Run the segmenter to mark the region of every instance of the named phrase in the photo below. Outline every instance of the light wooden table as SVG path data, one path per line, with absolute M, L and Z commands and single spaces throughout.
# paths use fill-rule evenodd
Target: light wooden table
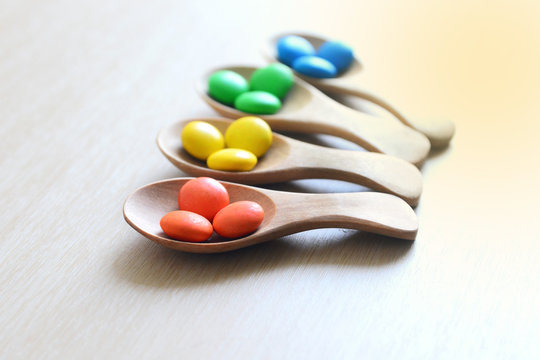
M 439 4 L 424 0 L 411 3 L 338 1 L 325 2 L 179 1 L 89 1 L 0 1 L 0 226 L 0 359 L 131 359 L 154 358 L 209 359 L 539 359 L 540 301 L 539 164 L 538 153 L 540 74 L 539 4 L 532 1 L 496 3 L 458 1 Z M 149 182 L 183 175 L 159 153 L 154 140 L 160 128 L 181 118 L 214 115 L 195 94 L 194 82 L 209 68 L 231 63 L 264 64 L 259 50 L 267 36 L 292 29 L 316 31 L 350 43 L 365 64 L 365 87 L 385 95 L 410 114 L 450 116 L 457 124 L 457 133 L 449 149 L 433 154 L 422 169 L 425 189 L 419 208 L 420 232 L 414 244 L 342 229 L 310 231 L 232 253 L 217 255 L 193 255 L 169 251 L 139 236 L 122 219 L 122 204 L 128 193 Z M 295 191 L 360 191 L 361 187 L 341 182 L 310 180 L 272 186 Z

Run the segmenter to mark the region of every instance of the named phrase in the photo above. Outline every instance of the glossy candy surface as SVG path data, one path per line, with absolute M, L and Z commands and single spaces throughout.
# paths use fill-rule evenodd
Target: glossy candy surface
M 249 234 L 255 231 L 263 221 L 264 217 L 264 210 L 258 203 L 251 201 L 239 201 L 233 203 L 219 211 L 214 218 L 213 225 L 215 231 L 220 235 L 227 238 L 238 238 Z
M 277 112 L 281 107 L 281 102 L 278 97 L 272 94 L 265 91 L 250 91 L 242 94 L 236 98 L 235 103 L 235 108 L 239 110 L 247 113 L 260 114 L 273 114 Z
M 311 43 L 307 40 L 299 36 L 290 35 L 280 38 L 277 44 L 277 49 L 278 57 L 279 61 L 289 66 L 292 66 L 293 62 L 299 57 L 307 55 L 315 55 L 315 50 Z
M 192 179 L 185 183 L 180 190 L 178 196 L 178 202 L 180 210 L 187 210 L 201 215 L 211 221 L 217 212 L 229 204 L 229 196 L 227 191 L 223 185 L 214 179 L 207 177 L 200 177 L 198 178 Z
M 252 91 L 260 90 L 269 92 L 281 99 L 285 97 L 293 85 L 294 83 L 294 77 L 290 68 L 280 63 L 275 63 L 258 69 L 251 75 L 249 84 Z
M 257 157 L 252 153 L 246 150 L 234 148 L 226 148 L 212 154 L 207 160 L 207 166 L 212 169 L 226 171 L 250 171 L 257 163 Z
M 233 105 L 236 98 L 241 94 L 249 90 L 249 86 L 247 80 L 238 73 L 228 70 L 222 70 L 216 72 L 211 75 L 208 81 L 208 88 L 210 96 L 222 103 L 229 105 Z
M 181 135 L 181 139 L 185 150 L 191 155 L 201 160 L 206 160 L 208 156 L 214 152 L 224 148 L 225 144 L 224 137 L 218 129 L 209 123 L 202 121 L 192 121 L 183 128 Z
M 179 240 L 193 242 L 201 242 L 206 240 L 213 234 L 213 226 L 205 217 L 189 211 L 176 210 L 168 213 L 160 219 L 160 225 L 165 234 L 174 239 Z
M 293 64 L 293 69 L 297 72 L 304 75 L 316 78 L 331 78 L 337 76 L 337 69 L 332 63 L 327 60 L 317 56 L 304 56 L 295 60 Z
M 331 62 L 336 68 L 338 73 L 345 71 L 351 64 L 354 58 L 354 56 L 352 48 L 341 42 L 335 41 L 327 41 L 318 48 L 316 55 Z
M 242 149 L 249 151 L 257 157 L 263 156 L 270 147 L 272 143 L 272 131 L 269 125 L 262 119 L 254 116 L 247 116 L 235 120 L 227 129 L 225 133 L 225 142 L 227 147 Z

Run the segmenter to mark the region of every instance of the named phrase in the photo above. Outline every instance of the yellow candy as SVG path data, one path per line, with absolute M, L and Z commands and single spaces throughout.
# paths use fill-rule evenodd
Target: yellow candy
M 181 139 L 185 150 L 191 155 L 201 160 L 205 160 L 213 153 L 224 148 L 225 145 L 223 136 L 217 128 L 207 122 L 201 121 L 192 121 L 185 126 L 181 134 Z
M 251 116 L 246 116 L 236 120 L 227 128 L 225 135 L 225 139 L 227 147 L 247 150 L 251 152 L 258 157 L 262 156 L 270 147 L 272 143 L 272 132 L 270 126 L 263 120 L 257 117 Z
M 218 151 L 210 155 L 207 160 L 207 166 L 212 169 L 216 170 L 231 171 L 249 171 L 257 164 L 257 157 L 252 153 L 243 149 L 227 148 Z

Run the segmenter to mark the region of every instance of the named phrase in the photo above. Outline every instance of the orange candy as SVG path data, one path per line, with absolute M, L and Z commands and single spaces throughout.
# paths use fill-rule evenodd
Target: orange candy
M 264 210 L 258 203 L 251 201 L 238 201 L 227 206 L 220 210 L 215 216 L 213 222 L 214 230 L 220 235 L 227 238 L 235 238 L 247 235 L 255 231 L 263 221 L 264 217 Z
M 178 200 L 180 210 L 172 211 L 161 218 L 160 225 L 165 234 L 174 239 L 183 241 L 194 242 L 206 241 L 211 237 L 214 230 L 220 235 L 227 238 L 238 238 L 254 232 L 264 220 L 264 210 L 258 203 L 251 201 L 238 201 L 229 205 L 229 195 L 225 187 L 214 179 L 206 177 L 200 177 L 187 181 L 179 191 Z
M 178 201 L 180 210 L 190 211 L 203 216 L 211 222 L 217 212 L 229 204 L 229 196 L 227 191 L 223 185 L 214 179 L 207 177 L 200 177 L 187 181 L 182 187 L 179 192 Z
M 170 212 L 163 216 L 160 222 L 160 225 L 162 229 L 168 236 L 177 240 L 192 242 L 201 242 L 207 240 L 213 234 L 213 228 L 211 223 L 204 217 L 195 213 L 187 211 L 178 210 Z

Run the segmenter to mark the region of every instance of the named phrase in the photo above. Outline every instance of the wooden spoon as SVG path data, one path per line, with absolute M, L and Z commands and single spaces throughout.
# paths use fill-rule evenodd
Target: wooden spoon
M 299 78 L 295 78 L 295 84 L 283 102 L 283 107 L 279 112 L 273 115 L 256 115 L 266 120 L 274 130 L 292 131 L 302 133 L 322 133 L 344 138 L 361 146 L 368 150 L 392 155 L 403 159 L 416 165 L 420 165 L 426 158 L 430 149 L 429 140 L 422 134 L 392 119 L 371 116 L 352 109 L 339 103 Z M 207 90 L 208 79 L 211 74 L 219 70 L 232 70 L 249 79 L 256 67 L 229 66 L 208 72 L 197 84 L 197 88 L 200 95 L 216 112 L 231 119 L 249 115 L 234 108 L 223 104 L 210 97 Z
M 164 234 L 159 225 L 161 217 L 172 210 L 178 210 L 177 199 L 179 188 L 191 178 L 180 178 L 160 181 L 141 187 L 129 196 L 124 205 L 124 218 L 132 227 L 144 236 L 161 245 L 177 250 L 199 253 L 223 252 L 241 248 L 295 233 L 318 228 L 350 228 L 408 240 L 415 240 L 418 227 L 417 217 L 411 207 L 401 199 L 392 195 L 372 192 L 320 194 L 305 194 L 262 189 L 226 182 L 221 182 L 228 190 L 231 202 L 242 200 L 250 200 L 259 203 L 265 211 L 265 217 L 258 230 L 248 236 L 232 240 L 227 240 L 215 234 L 206 242 L 198 243 L 185 242 L 171 239 Z
M 444 118 L 413 118 L 406 116 L 393 105 L 379 96 L 372 93 L 368 90 L 362 88 L 358 85 L 361 81 L 360 77 L 362 65 L 358 59 L 354 59 L 353 63 L 347 71 L 335 78 L 321 79 L 311 77 L 296 73 L 295 74 L 311 84 L 322 90 L 332 93 L 350 95 L 366 100 L 375 104 L 386 110 L 406 125 L 419 131 L 428 137 L 433 147 L 443 147 L 448 145 L 454 134 L 455 130 L 454 124 L 451 120 Z M 276 47 L 278 40 L 284 36 L 291 35 L 301 36 L 307 40 L 316 48 L 323 44 L 327 39 L 321 36 L 313 34 L 297 33 L 287 33 L 274 36 L 269 41 L 264 51 L 265 57 L 271 61 L 278 61 L 277 56 Z
M 221 180 L 247 184 L 261 184 L 311 178 L 321 178 L 341 180 L 363 185 L 377 191 L 390 193 L 399 196 L 412 206 L 417 206 L 422 190 L 422 177 L 420 171 L 413 165 L 403 160 L 384 154 L 347 150 L 334 149 L 307 143 L 274 133 L 272 146 L 265 155 L 261 157 L 255 168 L 250 171 L 244 172 L 218 171 L 208 168 L 205 163 L 189 155 L 183 148 L 181 140 L 181 131 L 190 121 L 199 120 L 205 121 L 215 126 L 224 134 L 227 128 L 231 123 L 230 119 L 211 118 L 183 120 L 168 126 L 161 130 L 157 138 L 157 144 L 163 154 L 176 166 L 188 174 L 194 176 L 206 176 Z

